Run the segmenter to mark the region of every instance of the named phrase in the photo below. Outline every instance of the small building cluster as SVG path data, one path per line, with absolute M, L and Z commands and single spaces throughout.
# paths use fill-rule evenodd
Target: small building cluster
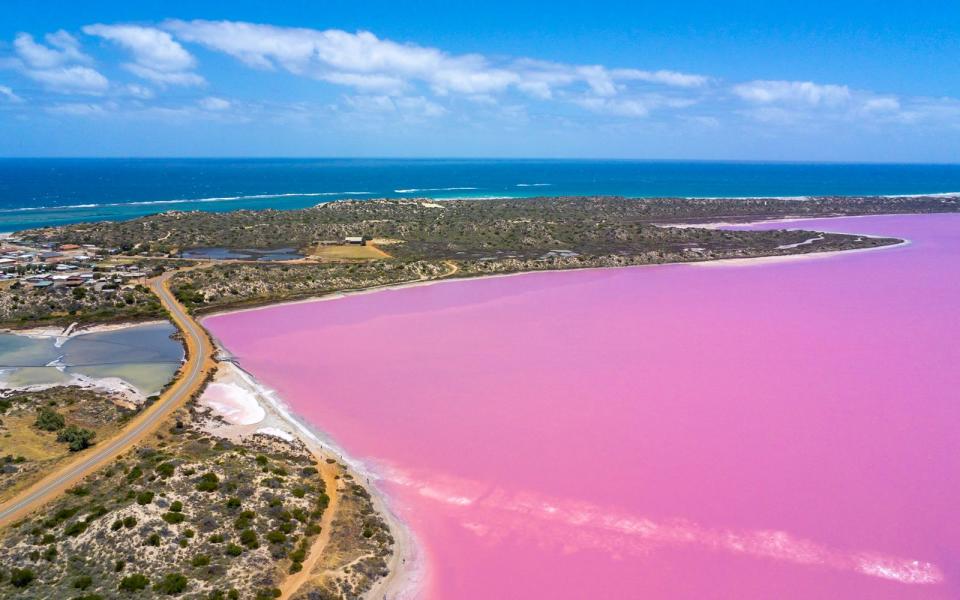
M 112 294 L 117 290 L 145 283 L 147 272 L 139 265 L 107 265 L 98 264 L 108 255 L 117 253 L 115 249 L 100 249 L 93 245 L 64 244 L 56 247 L 52 244 L 27 245 L 14 238 L 0 239 L 0 282 L 11 282 L 35 289 L 72 288 L 82 287 L 104 295 Z

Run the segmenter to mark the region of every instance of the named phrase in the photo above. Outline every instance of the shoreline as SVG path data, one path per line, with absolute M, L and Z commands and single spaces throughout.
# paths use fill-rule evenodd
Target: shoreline
M 289 427 L 294 438 L 301 441 L 313 454 L 337 459 L 357 481 L 367 480 L 373 506 L 387 523 L 394 540 L 394 549 L 388 562 L 389 575 L 377 581 L 365 596 L 371 600 L 383 597 L 400 599 L 415 598 L 425 573 L 421 547 L 410 528 L 390 507 L 388 495 L 374 484 L 383 478 L 375 469 L 352 457 L 335 442 L 331 434 L 301 418 L 282 398 L 279 393 L 261 382 L 252 374 L 233 361 L 220 361 L 229 365 L 227 377 L 234 375 L 242 382 L 237 386 L 250 388 L 266 414 L 260 421 L 248 424 L 233 424 L 228 427 L 236 435 L 272 435 L 262 430 L 270 428 L 271 421 L 277 420 Z M 214 347 L 221 352 L 228 352 L 227 348 L 214 336 L 210 334 Z
M 93 323 L 84 325 L 74 322 L 65 327 L 48 326 L 41 326 L 19 329 L 8 327 L 0 327 L 0 334 L 8 334 L 21 336 L 33 339 L 42 339 L 57 338 L 57 348 L 70 338 L 91 334 L 121 330 L 137 326 L 157 325 L 171 322 L 163 319 L 153 319 L 144 321 L 133 320 L 127 321 L 119 321 L 111 323 Z

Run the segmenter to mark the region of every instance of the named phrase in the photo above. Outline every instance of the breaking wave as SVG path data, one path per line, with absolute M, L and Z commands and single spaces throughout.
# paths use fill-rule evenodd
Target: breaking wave
M 0 213 L 10 213 L 32 211 L 74 209 L 113 207 L 175 204 L 216 202 L 296 197 L 320 197 L 366 195 L 370 196 L 371 192 L 363 191 L 346 191 L 342 192 L 315 192 L 244 195 L 188 199 L 179 199 L 105 203 L 94 203 L 63 205 L 54 205 L 16 208 L 12 209 L 0 209 Z

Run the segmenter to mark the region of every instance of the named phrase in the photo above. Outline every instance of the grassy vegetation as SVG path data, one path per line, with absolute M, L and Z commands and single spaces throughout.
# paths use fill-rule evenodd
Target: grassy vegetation
M 495 251 L 518 253 L 568 247 L 592 254 L 604 254 L 631 246 L 678 239 L 656 231 L 649 223 L 720 219 L 748 219 L 790 216 L 827 216 L 850 214 L 949 212 L 960 210 L 960 201 L 954 198 L 829 197 L 800 200 L 782 199 L 634 199 L 599 197 L 455 201 L 375 200 L 333 202 L 302 210 L 233 211 L 228 213 L 172 212 L 116 223 L 77 224 L 29 231 L 21 234 L 31 239 L 121 247 L 141 244 L 160 254 L 195 247 L 272 248 L 287 246 L 306 248 L 323 241 L 359 235 L 400 240 L 405 243 L 390 248 L 401 257 L 419 259 L 450 258 L 459 251 L 489 253 Z M 698 241 L 700 233 L 686 233 L 690 241 Z
M 109 295 L 104 295 L 90 291 L 81 296 L 72 293 L 80 288 L 52 288 L 36 289 L 17 283 L 0 292 L 0 322 L 8 327 L 18 328 L 51 325 L 65 326 L 76 321 L 87 323 L 103 323 L 121 320 L 125 321 L 148 320 L 166 318 L 166 313 L 155 296 L 146 287 L 141 285 Z
M 826 233 L 814 243 L 793 246 L 818 234 L 800 231 L 724 231 L 715 229 L 658 227 L 654 223 L 714 220 L 740 220 L 777 217 L 912 212 L 948 212 L 960 210 L 960 202 L 951 198 L 888 198 L 742 199 L 706 200 L 597 198 L 591 197 L 429 202 L 413 200 L 337 201 L 302 210 L 166 213 L 120 222 L 88 223 L 20 232 L 27 240 L 123 247 L 150 256 L 175 256 L 180 250 L 198 247 L 257 248 L 296 247 L 320 262 L 291 264 L 234 263 L 177 275 L 173 284 L 179 299 L 194 310 L 201 310 L 258 304 L 392 283 L 436 278 L 450 272 L 451 263 L 460 277 L 509 272 L 681 262 L 863 248 L 898 241 Z M 159 306 L 153 297 L 105 298 L 89 295 L 81 299 L 60 291 L 0 290 L 0 321 L 20 326 L 39 321 L 89 321 L 156 316 Z M 385 258 L 374 247 L 326 245 L 356 234 L 382 241 L 390 256 Z
M 74 598 L 79 591 L 91 597 L 272 598 L 283 576 L 301 567 L 308 548 L 320 529 L 318 525 L 328 502 L 324 481 L 319 477 L 316 462 L 302 445 L 254 438 L 241 445 L 203 433 L 195 424 L 196 414 L 184 408 L 156 435 L 88 479 L 37 514 L 0 532 L 0 596 L 7 598 Z M 48 415 L 43 421 L 57 421 Z
M 179 273 L 171 280 L 171 288 L 179 300 L 193 312 L 209 310 L 223 307 L 266 303 L 345 290 L 436 278 L 447 270 L 443 263 L 424 261 L 388 261 L 390 262 L 347 264 L 342 263 L 258 265 L 252 264 L 220 264 L 212 267 Z
M 4 499 L 33 482 L 72 453 L 81 451 L 95 443 L 96 439 L 104 439 L 114 434 L 135 412 L 117 399 L 102 392 L 70 386 L 52 388 L 40 391 L 10 393 L 0 400 L 0 457 L 3 462 L 0 468 L 0 498 Z

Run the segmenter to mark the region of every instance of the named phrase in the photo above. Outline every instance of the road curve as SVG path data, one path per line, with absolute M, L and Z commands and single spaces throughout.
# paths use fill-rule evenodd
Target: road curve
M 16 521 L 50 501 L 86 476 L 104 466 L 151 433 L 177 408 L 183 404 L 202 384 L 213 364 L 211 343 L 205 332 L 173 295 L 168 286 L 168 281 L 175 271 L 170 271 L 148 282 L 150 287 L 170 314 L 170 318 L 183 334 L 186 345 L 186 361 L 178 373 L 176 381 L 163 393 L 157 401 L 138 415 L 119 433 L 108 440 L 102 441 L 37 482 L 0 506 L 0 526 Z

